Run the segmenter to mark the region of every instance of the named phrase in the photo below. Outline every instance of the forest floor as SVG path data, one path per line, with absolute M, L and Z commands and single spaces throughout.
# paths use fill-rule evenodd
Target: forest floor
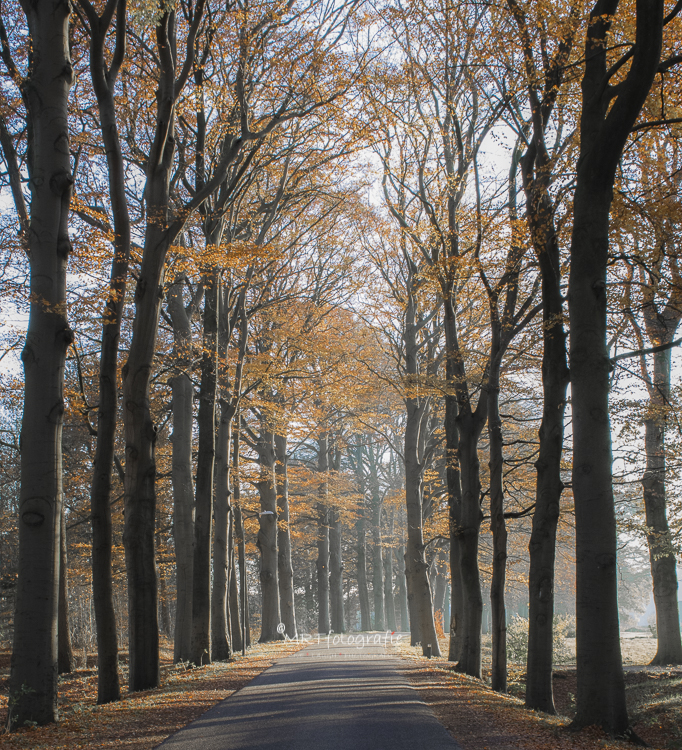
M 87 748 L 123 748 L 127 750 L 148 750 L 155 747 L 168 736 L 198 717 L 208 709 L 244 686 L 279 659 L 299 650 L 303 644 L 281 642 L 255 645 L 247 651 L 246 656 L 236 655 L 233 661 L 217 663 L 199 668 L 188 669 L 186 665 L 172 665 L 172 643 L 162 641 L 161 658 L 161 685 L 159 689 L 129 694 L 124 692 L 120 702 L 96 706 L 97 676 L 94 655 L 87 655 L 88 667 L 82 656 L 76 651 L 76 660 L 80 659 L 81 667 L 59 679 L 60 723 L 46 727 L 24 728 L 10 735 L 2 734 L 7 714 L 7 679 L 9 672 L 9 652 L 0 651 L 0 748 L 10 750 L 29 748 L 33 750 L 77 750 Z
M 421 650 L 406 645 L 402 647 L 403 671 L 423 701 L 430 705 L 437 717 L 449 730 L 465 750 L 510 750 L 518 748 L 549 748 L 560 750 L 632 749 L 633 744 L 611 740 L 598 728 L 589 728 L 578 733 L 568 732 L 567 727 L 575 711 L 576 669 L 572 664 L 563 665 L 554 672 L 554 693 L 558 716 L 552 716 L 523 708 L 525 690 L 525 670 L 523 665 L 509 664 L 509 695 L 493 692 L 489 685 L 490 639 L 484 645 L 483 680 L 477 680 L 454 672 L 451 663 L 444 658 L 427 659 L 421 656 Z M 655 653 L 655 641 L 652 637 L 622 638 L 622 647 L 629 715 L 635 733 L 651 747 L 666 750 L 682 750 L 682 669 L 645 667 Z M 447 655 L 447 642 L 443 640 L 440 650 Z

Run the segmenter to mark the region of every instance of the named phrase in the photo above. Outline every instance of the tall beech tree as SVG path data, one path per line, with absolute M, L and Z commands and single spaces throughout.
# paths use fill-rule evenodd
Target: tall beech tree
M 91 490 L 93 598 L 97 626 L 98 674 L 98 704 L 120 699 L 116 618 L 113 599 L 112 560 L 112 478 L 118 410 L 118 361 L 120 333 L 126 291 L 131 244 L 130 218 L 126 193 L 125 167 L 114 97 L 116 85 L 126 52 L 127 0 L 109 0 L 100 15 L 88 0 L 79 0 L 87 33 L 90 37 L 89 63 L 93 89 L 96 96 L 102 142 L 105 150 L 111 212 L 110 228 L 113 232 L 113 255 L 108 294 L 102 317 L 102 329 L 95 457 Z M 107 63 L 107 39 L 114 23 L 114 46 L 111 62 Z M 104 217 L 98 212 L 91 217 L 81 211 L 79 215 L 87 221 L 94 219 L 95 226 Z
M 658 72 L 668 69 L 677 59 L 661 60 L 664 27 L 675 19 L 680 10 L 678 4 L 665 17 L 663 0 L 637 0 L 633 16 L 627 18 L 619 0 L 599 0 L 592 6 L 586 37 L 580 127 L 580 155 L 577 168 L 569 280 L 570 362 L 574 443 L 573 486 L 576 519 L 577 711 L 573 724 L 576 728 L 596 724 L 613 734 L 622 735 L 630 732 L 620 649 L 617 597 L 617 544 L 611 468 L 612 462 L 608 393 L 611 365 L 606 344 L 606 273 L 609 245 L 609 219 L 616 171 L 626 144 Z M 620 23 L 634 29 L 634 38 L 624 37 L 625 52 L 615 59 L 610 51 L 612 33 L 622 34 Z
M 552 691 L 553 616 L 554 612 L 554 572 L 556 535 L 563 485 L 561 474 L 566 397 L 569 375 L 567 357 L 564 302 L 562 292 L 562 265 L 556 224 L 557 198 L 552 188 L 558 157 L 563 145 L 559 137 L 553 151 L 546 143 L 566 74 L 566 70 L 578 31 L 579 4 L 571 4 L 557 20 L 564 36 L 551 40 L 556 46 L 551 56 L 547 55 L 548 41 L 543 34 L 533 35 L 526 9 L 514 0 L 508 0 L 507 4 L 517 29 L 524 66 L 525 78 L 524 85 L 531 114 L 527 148 L 520 161 L 522 185 L 526 198 L 526 219 L 539 266 L 542 290 L 543 342 L 542 378 L 543 384 L 543 416 L 540 428 L 535 505 L 529 551 L 530 559 L 529 582 L 529 640 L 527 672 L 526 706 L 550 713 L 555 712 Z M 541 58 L 543 77 L 538 70 Z M 559 108 L 559 123 L 563 116 Z
M 59 0 L 43 0 L 22 4 L 27 33 L 21 43 L 30 45 L 26 72 L 21 71 L 12 55 L 4 20 L 0 32 L 3 62 L 22 99 L 28 130 L 27 168 L 30 184 L 30 208 L 25 205 L 16 153 L 7 136 L 2 141 L 4 159 L 15 178 L 10 181 L 30 270 L 30 314 L 22 357 L 25 379 L 21 440 L 21 474 L 19 508 L 19 563 L 10 690 L 16 699 L 9 717 L 10 729 L 31 721 L 45 724 L 57 720 L 57 631 L 60 535 L 63 495 L 61 445 L 64 405 L 64 369 L 67 348 L 75 339 L 66 317 L 66 279 L 68 258 L 71 251 L 68 221 L 73 182 L 68 127 L 69 93 L 74 79 L 69 44 L 70 4 Z M 4 121 L 2 131 L 7 135 L 11 131 Z

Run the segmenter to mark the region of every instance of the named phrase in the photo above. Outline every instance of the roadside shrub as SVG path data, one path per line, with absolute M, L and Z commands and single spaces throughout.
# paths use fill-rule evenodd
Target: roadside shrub
M 507 626 L 507 656 L 510 662 L 523 663 L 527 662 L 528 648 L 528 619 L 514 614 Z M 566 638 L 575 632 L 575 617 L 571 615 L 555 615 L 553 621 L 553 661 L 555 665 L 564 664 L 571 661 L 574 656 L 566 642 Z

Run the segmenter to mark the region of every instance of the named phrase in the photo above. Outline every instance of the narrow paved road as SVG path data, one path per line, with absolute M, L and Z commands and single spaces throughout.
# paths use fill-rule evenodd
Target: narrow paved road
M 322 638 L 294 655 L 282 659 L 242 689 L 169 738 L 158 747 L 167 750 L 462 750 L 397 669 L 399 657 L 393 656 L 390 641 L 368 644 L 348 643 L 349 636 L 343 636 L 343 642 L 334 645 L 332 636 L 329 640 Z

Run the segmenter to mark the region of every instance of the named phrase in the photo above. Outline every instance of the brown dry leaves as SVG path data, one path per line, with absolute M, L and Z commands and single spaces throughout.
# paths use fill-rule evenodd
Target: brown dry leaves
M 428 704 L 438 718 L 465 750 L 515 750 L 519 748 L 563 750 L 600 750 L 604 748 L 615 750 L 631 750 L 634 745 L 609 739 L 601 729 L 594 727 L 575 733 L 565 730 L 569 720 L 565 717 L 555 717 L 525 709 L 520 699 L 496 693 L 481 681 L 453 672 L 451 663 L 444 659 L 426 659 L 418 656 L 416 649 L 402 648 L 402 670 L 422 700 Z M 642 726 L 635 729 L 654 747 L 666 747 L 653 744 L 659 739 L 654 731 L 648 737 Z
M 96 671 L 89 669 L 79 670 L 60 680 L 59 697 L 62 720 L 58 725 L 21 730 L 11 735 L 0 735 L 0 749 L 30 748 L 34 750 L 77 750 L 83 748 L 124 748 L 128 750 L 145 750 L 155 747 L 168 736 L 198 717 L 211 707 L 245 685 L 277 660 L 300 649 L 302 644 L 278 642 L 253 646 L 244 658 L 239 655 L 233 661 L 190 670 L 169 665 L 162 668 L 162 688 L 125 695 L 120 702 L 101 706 L 95 705 L 97 685 Z M 7 699 L 6 692 L 0 700 L 0 721 L 5 722 Z

